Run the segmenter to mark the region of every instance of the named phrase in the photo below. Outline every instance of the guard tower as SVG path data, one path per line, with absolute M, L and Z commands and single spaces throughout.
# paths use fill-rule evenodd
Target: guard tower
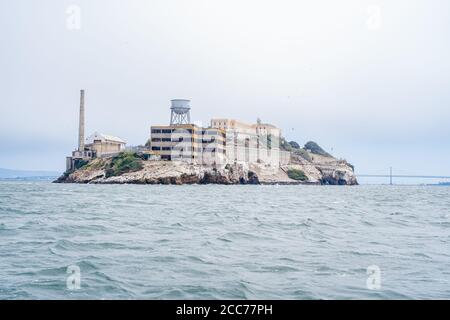
M 171 100 L 171 116 L 170 125 L 175 125 L 190 124 L 190 100 L 182 99 L 173 99 L 175 100 Z

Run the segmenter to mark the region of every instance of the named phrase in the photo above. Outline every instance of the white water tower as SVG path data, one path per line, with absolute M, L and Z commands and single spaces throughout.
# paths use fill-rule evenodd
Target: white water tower
M 173 99 L 175 100 L 171 100 L 171 116 L 170 125 L 190 124 L 190 100 L 182 99 Z

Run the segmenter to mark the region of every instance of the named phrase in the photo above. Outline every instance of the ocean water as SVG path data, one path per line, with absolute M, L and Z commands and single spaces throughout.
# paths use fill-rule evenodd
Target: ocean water
M 346 187 L 324 186 L 229 186 L 213 185 L 183 186 L 127 185 L 76 185 L 10 181 L 0 183 L 0 299 L 413 299 L 450 298 L 450 187 L 414 186 L 362 186 Z

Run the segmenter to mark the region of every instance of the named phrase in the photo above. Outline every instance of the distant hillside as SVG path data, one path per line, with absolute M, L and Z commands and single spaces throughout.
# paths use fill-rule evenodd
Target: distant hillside
M 0 179 L 11 179 L 30 178 L 51 177 L 56 177 L 60 175 L 60 172 L 50 171 L 40 171 L 20 170 L 16 170 L 0 168 Z

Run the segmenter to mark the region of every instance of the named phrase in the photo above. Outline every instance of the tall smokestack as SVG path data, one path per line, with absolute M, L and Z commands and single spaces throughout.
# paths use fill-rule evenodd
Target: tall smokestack
M 79 134 L 78 151 L 82 152 L 83 150 L 84 152 L 84 139 L 85 141 L 84 134 L 85 119 L 84 110 L 84 99 L 85 91 L 83 90 L 81 90 L 80 95 L 80 106 L 79 125 Z

